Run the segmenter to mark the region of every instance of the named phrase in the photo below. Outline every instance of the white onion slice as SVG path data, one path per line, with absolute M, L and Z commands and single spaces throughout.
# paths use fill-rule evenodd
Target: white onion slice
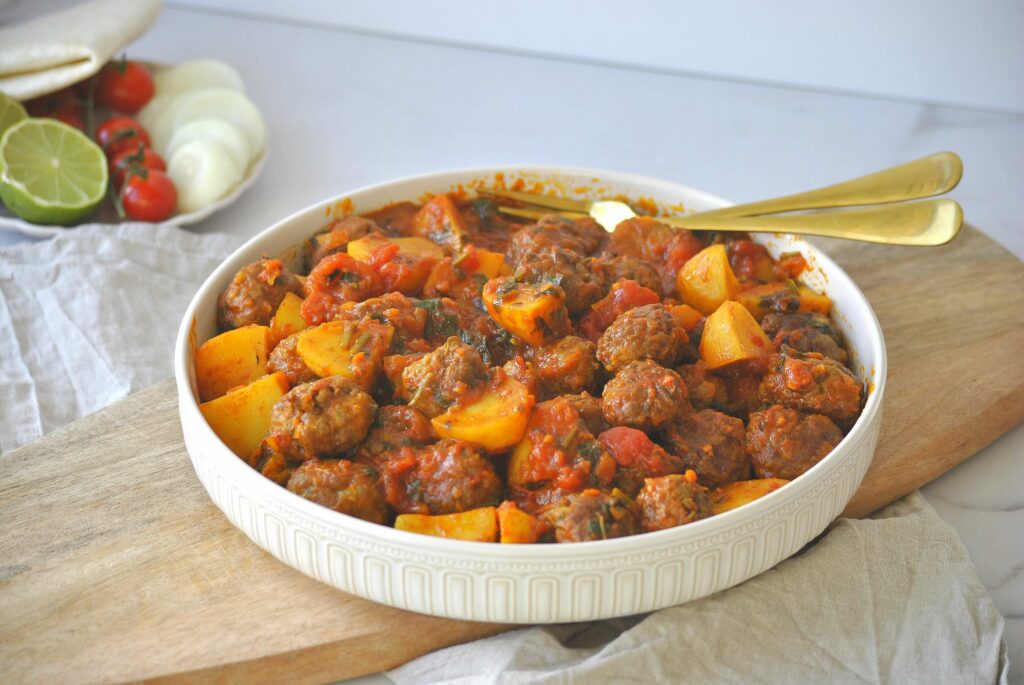
M 223 144 L 210 139 L 204 139 L 191 141 L 177 149 L 174 156 L 168 161 L 168 174 L 177 188 L 177 212 L 182 213 L 189 213 L 203 208 L 225 196 L 241 182 L 243 173 Z
M 195 120 L 185 124 L 174 131 L 168 144 L 166 154 L 167 158 L 173 158 L 177 151 L 189 143 L 198 140 L 210 140 L 220 143 L 231 156 L 236 165 L 244 174 L 248 167 L 252 157 L 249 142 L 245 135 L 233 123 L 220 119 L 207 118 Z
M 253 158 L 259 157 L 265 148 L 266 132 L 264 120 L 258 109 L 244 94 L 231 90 L 215 88 L 187 92 L 181 96 L 180 104 L 177 100 L 170 106 L 174 108 L 173 122 L 170 127 L 171 132 L 193 121 L 210 118 L 223 120 L 236 126 L 248 139 L 250 146 L 250 153 Z

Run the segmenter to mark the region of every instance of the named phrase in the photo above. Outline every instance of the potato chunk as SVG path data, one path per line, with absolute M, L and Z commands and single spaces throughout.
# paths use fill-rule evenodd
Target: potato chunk
M 712 314 L 706 320 L 702 339 L 699 348 L 700 356 L 710 369 L 714 369 L 738 362 L 767 358 L 773 351 L 773 344 L 746 308 L 734 301 L 726 301 Z
M 470 402 L 457 404 L 447 411 L 431 420 L 438 437 L 458 439 L 493 453 L 501 452 L 519 442 L 528 424 L 534 400 L 523 383 L 502 374 L 504 377 L 498 385 L 490 385 L 483 392 Z
M 353 380 L 364 389 L 369 389 L 382 365 L 382 361 L 390 346 L 394 333 L 392 326 L 371 320 L 362 320 L 358 322 L 346 321 L 331 321 L 301 333 L 296 344 L 296 350 L 309 369 L 321 377 L 340 375 Z
M 201 401 L 208 401 L 221 396 L 234 387 L 246 385 L 266 374 L 265 367 L 268 355 L 271 350 L 271 329 L 266 326 L 252 324 L 225 332 L 205 342 L 196 352 L 195 359 L 197 384 Z
M 532 345 L 540 345 L 549 340 L 560 338 L 568 332 L 568 313 L 564 305 L 565 293 L 560 287 L 545 283 L 529 284 L 517 282 L 509 276 L 487 281 L 483 289 L 483 298 L 487 309 L 492 318 L 507 331 L 516 337 Z
M 397 291 L 407 295 L 416 295 L 421 291 L 435 265 L 445 257 L 444 252 L 441 247 L 425 238 L 417 237 L 402 237 L 392 238 L 377 234 L 372 234 L 350 242 L 347 247 L 348 254 L 357 260 L 371 264 L 377 269 L 383 282 L 385 291 Z
M 402 514 L 396 518 L 395 528 L 400 530 L 439 537 L 479 542 L 498 542 L 498 515 L 495 507 L 483 507 L 464 512 L 440 515 Z
M 739 283 L 730 265 L 726 249 L 723 244 L 715 244 L 704 249 L 688 260 L 677 274 L 677 287 L 684 302 L 706 315 L 712 314 L 724 301 L 733 299 L 739 290 Z
M 526 512 L 521 510 L 512 502 L 506 501 L 497 510 L 500 535 L 500 542 L 504 544 L 528 544 L 537 543 L 541 537 L 549 530 L 549 526 L 537 518 Z
M 421 208 L 414 217 L 413 225 L 415 233 L 419 236 L 427 239 L 436 244 L 447 247 L 454 251 L 458 251 L 468 241 L 468 232 L 461 215 L 451 198 L 447 195 L 442 194 L 434 197 Z
M 243 387 L 229 391 L 226 395 L 200 405 L 200 410 L 215 433 L 238 456 L 249 461 L 268 433 L 273 405 L 290 389 L 285 373 L 278 372 L 255 381 Z
M 302 298 L 293 293 L 288 293 L 279 306 L 271 322 L 270 330 L 271 348 L 275 347 L 280 341 L 289 336 L 308 328 L 309 324 L 301 315 Z
M 719 514 L 729 510 L 734 509 L 764 496 L 788 483 L 788 480 L 777 478 L 758 479 L 732 482 L 724 485 L 712 491 L 710 496 L 713 514 Z

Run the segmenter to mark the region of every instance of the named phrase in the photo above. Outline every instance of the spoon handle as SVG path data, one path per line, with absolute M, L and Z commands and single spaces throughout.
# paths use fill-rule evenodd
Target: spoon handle
M 963 165 L 959 156 L 952 152 L 939 152 L 913 161 L 841 183 L 801 193 L 713 210 L 692 215 L 701 217 L 752 216 L 811 209 L 897 202 L 934 196 L 947 192 L 956 186 L 962 177 Z
M 800 215 L 743 217 L 712 216 L 711 212 L 678 217 L 658 217 L 658 221 L 679 228 L 717 231 L 774 232 L 829 237 L 892 245 L 925 246 L 942 245 L 952 240 L 959 232 L 962 222 L 962 208 L 954 201 L 946 198 L 925 201 L 848 210 Z

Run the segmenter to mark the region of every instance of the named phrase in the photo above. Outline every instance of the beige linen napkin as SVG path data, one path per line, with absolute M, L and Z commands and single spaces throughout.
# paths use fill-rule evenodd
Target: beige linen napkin
M 0 29 L 0 90 L 18 99 L 27 99 L 55 91 L 91 76 L 118 51 L 141 35 L 155 20 L 160 10 L 160 0 L 91 0 L 29 21 Z
M 798 555 L 746 583 L 703 599 L 643 616 L 604 622 L 529 628 L 434 652 L 386 674 L 399 685 L 499 683 L 503 684 L 716 683 L 1005 683 L 1008 671 L 1003 622 L 953 529 L 943 522 L 919 493 L 914 493 L 866 520 L 839 519 L 824 537 Z
M 242 241 L 238 237 L 215 233 L 199 235 L 176 228 L 128 223 L 117 226 L 90 225 L 71 230 L 47 241 L 0 248 L 0 455 L 140 389 L 173 376 L 172 353 L 176 332 L 186 308 L 202 281 Z

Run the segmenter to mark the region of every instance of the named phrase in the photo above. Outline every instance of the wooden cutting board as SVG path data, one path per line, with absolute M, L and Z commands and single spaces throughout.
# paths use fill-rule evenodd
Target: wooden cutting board
M 173 382 L 168 380 L 5 456 L 0 473 L 0 672 L 5 682 L 104 682 L 144 679 L 183 682 L 326 682 L 393 667 L 425 652 L 509 629 L 505 626 L 431 618 L 378 605 L 333 590 L 276 561 L 232 527 L 206 496 L 184 451 Z M 845 514 L 861 517 L 939 476 L 1024 419 L 1024 264 L 978 232 L 967 228 L 952 245 L 930 249 L 886 248 L 822 240 L 822 244 L 866 291 L 883 325 L 889 353 L 889 380 L 882 434 L 875 461 Z

